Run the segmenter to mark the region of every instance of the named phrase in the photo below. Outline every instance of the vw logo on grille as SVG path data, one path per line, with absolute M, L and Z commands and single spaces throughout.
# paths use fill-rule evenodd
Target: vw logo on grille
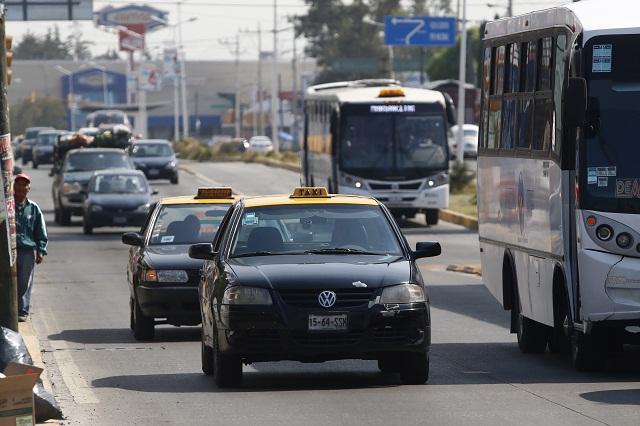
M 320 305 L 321 306 L 327 308 L 332 307 L 336 302 L 336 294 L 332 291 L 322 291 L 318 296 L 318 301 Z

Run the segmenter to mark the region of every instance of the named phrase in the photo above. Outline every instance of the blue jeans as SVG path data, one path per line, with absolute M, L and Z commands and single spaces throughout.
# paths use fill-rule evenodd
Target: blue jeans
M 30 302 L 34 271 L 35 261 L 35 250 L 32 248 L 17 248 L 17 276 L 18 298 L 18 315 L 28 315 L 29 311 Z

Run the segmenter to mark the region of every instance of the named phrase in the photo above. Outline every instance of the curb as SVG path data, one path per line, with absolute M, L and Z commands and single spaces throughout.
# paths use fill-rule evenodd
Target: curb
M 33 325 L 30 316 L 27 321 L 18 323 L 19 332 L 32 359 L 34 365 L 44 370 L 40 377 L 46 390 L 53 395 L 51 383 L 47 374 L 46 367 L 42 359 L 42 352 L 39 341 L 33 328 Z
M 301 166 L 282 162 L 273 160 L 265 159 L 267 160 L 255 161 L 251 163 L 260 164 L 262 164 L 267 166 L 280 168 L 294 172 L 296 172 L 300 173 L 301 171 Z
M 439 218 L 444 221 L 460 225 L 470 230 L 478 231 L 478 220 L 474 217 L 459 213 L 446 209 L 439 209 Z
M 462 266 L 453 264 L 447 266 L 446 270 L 452 272 L 456 272 L 475 275 L 481 276 L 482 274 L 480 266 Z

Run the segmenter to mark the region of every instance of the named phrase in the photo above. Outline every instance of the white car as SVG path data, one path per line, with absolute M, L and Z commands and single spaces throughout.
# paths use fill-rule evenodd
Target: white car
M 248 151 L 265 153 L 272 152 L 274 149 L 273 144 L 270 138 L 266 136 L 254 136 L 250 138 Z
M 465 158 L 477 158 L 478 147 L 479 127 L 473 124 L 463 124 L 463 141 L 464 145 L 463 152 Z M 458 126 L 454 125 L 450 129 L 448 136 L 448 140 L 451 159 L 455 159 L 458 151 L 457 146 L 457 136 Z

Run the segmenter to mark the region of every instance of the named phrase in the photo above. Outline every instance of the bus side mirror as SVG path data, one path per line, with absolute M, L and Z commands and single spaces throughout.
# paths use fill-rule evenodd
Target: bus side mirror
M 572 77 L 569 80 L 567 89 L 565 95 L 565 115 L 568 125 L 572 127 L 578 127 L 584 125 L 586 119 L 587 101 L 587 92 L 586 81 L 584 78 Z
M 457 115 L 454 103 L 450 95 L 446 94 L 448 93 L 443 93 L 445 100 L 446 116 L 449 126 L 452 126 L 457 124 Z

